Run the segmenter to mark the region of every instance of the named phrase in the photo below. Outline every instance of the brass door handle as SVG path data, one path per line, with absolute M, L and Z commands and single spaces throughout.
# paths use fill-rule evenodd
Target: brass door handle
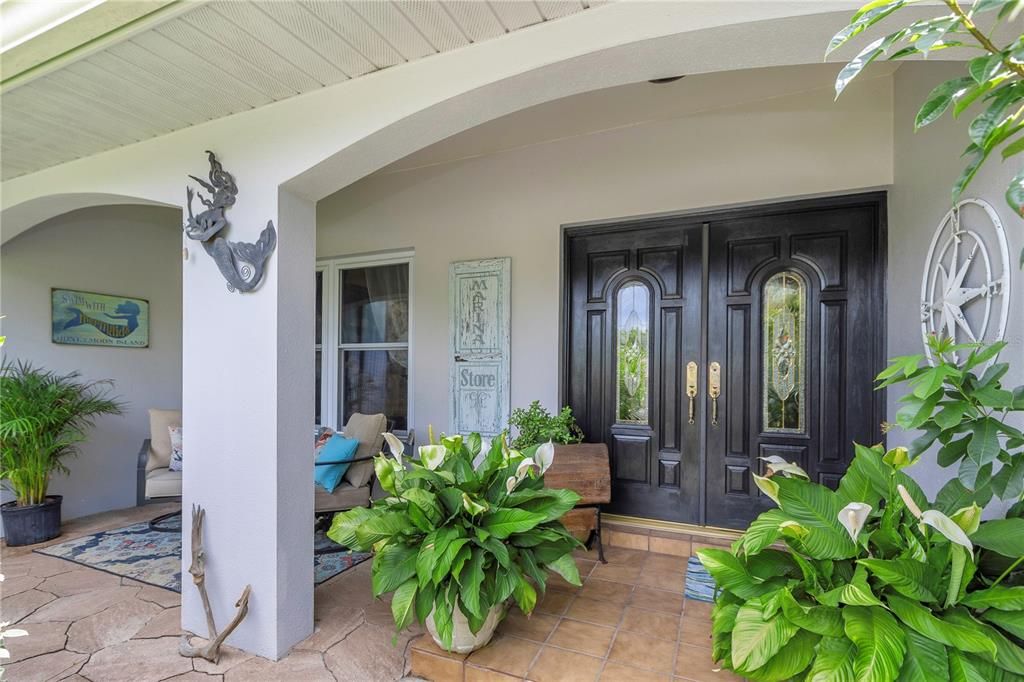
M 691 360 L 686 367 L 686 394 L 688 398 L 688 424 L 695 424 L 695 400 L 697 393 L 697 363 Z
M 711 426 L 717 426 L 719 422 L 718 417 L 718 399 L 721 394 L 721 368 L 719 362 L 711 362 L 709 368 L 708 383 L 709 381 L 708 392 L 712 402 L 711 408 Z

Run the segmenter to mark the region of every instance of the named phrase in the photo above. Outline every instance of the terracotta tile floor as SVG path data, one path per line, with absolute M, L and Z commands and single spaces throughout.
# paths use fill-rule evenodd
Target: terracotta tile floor
M 280 661 L 274 662 L 226 647 L 218 665 L 177 655 L 180 633 L 180 596 L 174 592 L 149 586 L 63 560 L 31 552 L 38 547 L 4 548 L 0 552 L 0 572 L 7 577 L 0 585 L 0 620 L 13 621 L 30 636 L 7 640 L 12 656 L 3 679 L 18 682 L 59 680 L 105 682 L 217 682 L 281 681 L 296 682 L 391 682 L 405 675 L 408 643 L 420 631 L 403 632 L 392 645 L 394 630 L 389 602 L 371 599 L 370 562 L 364 562 L 315 588 L 314 633 Z M 106 513 L 65 523 L 58 542 L 102 530 L 118 528 L 152 518 L 179 506 L 163 504 Z
M 577 559 L 586 584 L 577 589 L 556 578 L 531 619 L 513 611 L 489 646 L 467 657 L 446 655 L 418 630 L 403 632 L 395 642 L 389 602 L 371 599 L 370 562 L 366 562 L 315 588 L 314 633 L 275 663 L 226 646 L 219 665 L 179 657 L 180 595 L 34 552 L 29 548 L 0 548 L 0 570 L 7 578 L 0 586 L 0 620 L 14 621 L 31 635 L 7 642 L 13 658 L 7 662 L 5 679 L 20 682 L 63 680 L 106 682 L 216 681 L 389 682 L 403 678 L 412 663 L 415 673 L 434 682 L 470 682 L 508 680 L 558 681 L 737 680 L 726 672 L 714 673 L 709 651 L 710 605 L 682 598 L 687 555 L 701 543 L 662 533 L 640 536 L 619 530 L 609 532 L 610 543 L 652 549 L 607 548 L 608 565 L 597 564 L 594 554 L 579 553 Z M 152 505 L 91 516 L 66 523 L 57 542 L 142 521 L 174 509 L 177 505 Z
M 441 651 L 426 634 L 412 643 L 411 674 L 437 682 L 463 682 L 529 680 L 533 682 L 601 682 L 686 681 L 701 682 L 742 679 L 725 671 L 717 672 L 710 655 L 710 604 L 683 598 L 687 556 L 676 556 L 620 547 L 606 548 L 607 564 L 597 563 L 595 553 L 577 553 L 577 563 L 585 583 L 578 589 L 556 577 L 549 584 L 549 590 L 530 619 L 514 610 L 499 627 L 490 645 L 465 657 Z M 632 538 L 624 538 L 623 545 L 637 542 Z

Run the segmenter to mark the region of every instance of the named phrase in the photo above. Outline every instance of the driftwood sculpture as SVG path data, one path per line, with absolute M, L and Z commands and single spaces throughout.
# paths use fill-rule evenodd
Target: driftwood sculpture
M 220 647 L 226 639 L 247 615 L 251 585 L 247 585 L 235 605 L 237 610 L 233 618 L 222 632 L 218 633 L 205 584 L 205 558 L 202 542 L 202 533 L 205 511 L 199 505 L 192 505 L 192 540 L 191 544 L 192 560 L 189 571 L 196 586 L 200 593 L 209 631 L 209 637 L 205 646 L 194 646 L 191 642 L 191 636 L 187 634 L 183 635 L 179 647 L 179 653 L 186 657 L 201 657 L 215 664 L 219 661 Z

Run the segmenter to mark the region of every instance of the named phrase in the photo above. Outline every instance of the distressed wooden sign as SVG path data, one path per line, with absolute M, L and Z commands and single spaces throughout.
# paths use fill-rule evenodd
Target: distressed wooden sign
M 507 426 L 510 406 L 510 257 L 451 262 L 449 277 L 450 311 L 450 407 L 452 433 L 479 432 L 484 435 L 497 435 Z

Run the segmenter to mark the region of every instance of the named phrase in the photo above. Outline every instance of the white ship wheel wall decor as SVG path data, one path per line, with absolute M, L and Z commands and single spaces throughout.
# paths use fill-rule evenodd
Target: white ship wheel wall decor
M 936 361 L 928 344 L 929 337 L 953 338 L 956 343 L 995 342 L 1004 339 L 1010 303 L 1010 263 L 1008 243 L 1003 225 L 992 205 L 980 199 L 963 199 L 953 207 L 938 224 L 929 249 L 921 286 L 921 325 L 926 355 L 933 366 Z

